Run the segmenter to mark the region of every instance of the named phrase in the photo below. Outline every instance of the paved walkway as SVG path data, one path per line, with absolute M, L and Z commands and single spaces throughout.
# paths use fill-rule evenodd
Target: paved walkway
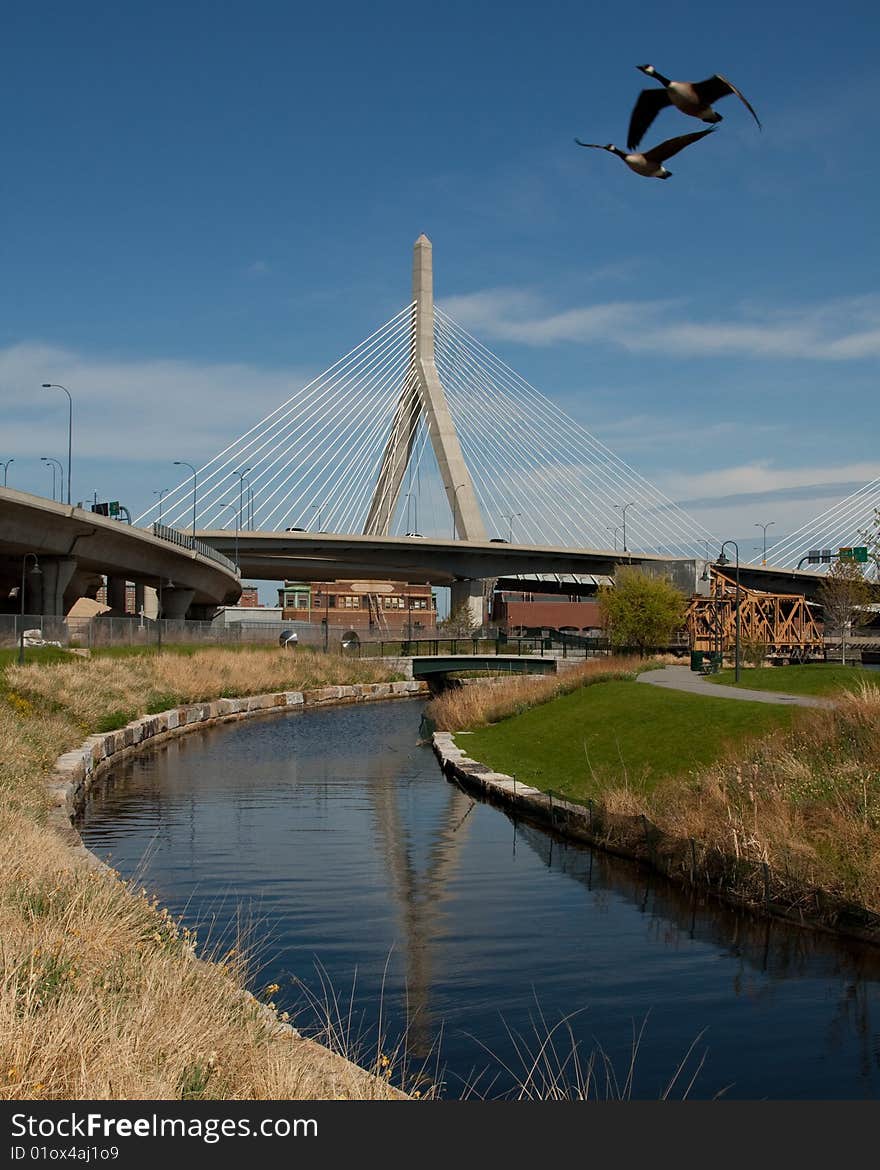
M 685 666 L 667 666 L 661 670 L 643 672 L 638 677 L 638 682 L 717 698 L 727 698 L 755 702 L 829 708 L 835 706 L 831 700 L 814 696 L 798 695 L 769 691 L 739 689 L 714 683 Z

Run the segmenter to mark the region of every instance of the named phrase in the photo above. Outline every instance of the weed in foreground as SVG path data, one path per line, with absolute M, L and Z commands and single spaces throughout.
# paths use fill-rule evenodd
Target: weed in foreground
M 444 1079 L 440 1061 L 442 1029 L 423 1058 L 414 1058 L 410 1045 L 410 1037 L 415 1021 L 409 1014 L 400 1035 L 395 1037 L 387 1031 L 385 1006 L 387 974 L 391 956 L 389 951 L 383 972 L 375 1023 L 368 1022 L 363 1011 L 356 1008 L 357 970 L 354 974 L 350 991 L 343 995 L 335 988 L 325 967 L 316 959 L 317 988 L 309 987 L 302 979 L 294 978 L 294 985 L 300 993 L 301 1003 L 294 1013 L 294 1022 L 312 1039 L 331 1051 L 371 1073 L 383 1082 L 417 1100 L 435 1100 L 441 1098 Z
M 634 1022 L 629 1058 L 624 1069 L 619 1072 L 606 1050 L 597 1042 L 589 1052 L 575 1034 L 573 1021 L 584 1009 L 564 1015 L 554 1024 L 550 1024 L 536 998 L 536 1013 L 530 1017 L 531 1035 L 526 1035 L 503 1022 L 512 1050 L 511 1058 L 504 1059 L 473 1037 L 487 1053 L 498 1071 L 492 1075 L 486 1070 L 467 1084 L 463 1093 L 464 1098 L 489 1099 L 503 1071 L 514 1087 L 495 1095 L 501 1099 L 540 1101 L 628 1101 L 634 1099 L 638 1059 L 648 1020 L 647 1012 L 637 1030 Z M 701 1047 L 705 1029 L 695 1037 L 658 1095 L 659 1100 L 688 1099 L 705 1064 L 709 1050 Z M 722 1096 L 729 1086 L 714 1094 L 716 1099 Z

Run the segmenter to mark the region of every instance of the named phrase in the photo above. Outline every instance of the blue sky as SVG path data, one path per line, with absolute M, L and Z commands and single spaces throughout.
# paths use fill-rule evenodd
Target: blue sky
M 9 485 L 48 494 L 52 481 L 40 455 L 66 458 L 66 398 L 39 383 L 63 382 L 76 397 L 73 498 L 118 498 L 137 514 L 177 478 L 174 458 L 200 464 L 408 302 L 412 242 L 424 230 L 433 240 L 437 298 L 459 322 L 719 536 L 757 542 L 759 520 L 780 536 L 879 473 L 877 379 L 880 337 L 876 203 L 880 164 L 870 148 L 880 17 L 871 3 L 742 3 L 717 9 L 672 3 L 618 7 L 565 3 L 336 4 L 330 8 L 256 1 L 247 3 L 37 3 L 7 8 L 0 62 L 4 133 L 0 254 L 6 294 L 0 324 L 0 461 L 10 458 Z M 717 103 L 724 120 L 716 133 L 669 161 L 670 181 L 642 180 L 609 154 L 578 149 L 573 136 L 624 146 L 631 104 L 649 81 L 633 67 L 650 61 L 672 78 L 698 79 L 720 71 L 741 88 L 762 118 L 763 133 L 734 96 Z M 698 128 L 697 123 L 667 109 L 648 132 L 644 145 Z

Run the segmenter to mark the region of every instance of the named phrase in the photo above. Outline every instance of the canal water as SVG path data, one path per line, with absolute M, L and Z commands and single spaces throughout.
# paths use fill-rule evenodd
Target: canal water
M 590 1097 L 785 1099 L 866 1099 L 880 1097 L 880 951 L 751 917 L 679 889 L 634 865 L 562 840 L 471 798 L 443 778 L 430 748 L 417 744 L 422 703 L 406 701 L 259 718 L 188 735 L 121 765 L 93 797 L 78 826 L 87 845 L 127 876 L 137 875 L 210 946 L 233 946 L 237 922 L 244 921 L 259 942 L 261 969 L 253 987 L 279 983 L 274 1000 L 306 1034 L 318 1023 L 313 1001 L 336 997 L 335 1013 L 365 1057 L 406 1049 L 411 1074 L 422 1068 L 447 1098 L 516 1096 L 524 1083 L 545 1094 L 548 1076 L 583 1084 L 571 1061 L 576 1046 L 583 1071 L 594 1060 Z

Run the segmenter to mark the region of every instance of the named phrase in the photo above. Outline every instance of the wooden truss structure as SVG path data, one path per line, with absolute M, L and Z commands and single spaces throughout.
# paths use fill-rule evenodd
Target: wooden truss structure
M 804 657 L 823 653 L 823 635 L 809 604 L 802 595 L 769 593 L 747 588 L 739 585 L 740 646 L 762 644 L 767 655 Z M 711 567 L 710 596 L 695 595 L 689 604 L 686 616 L 686 626 L 690 648 L 696 650 L 725 652 L 734 646 L 737 602 L 737 585 L 735 579 Z

